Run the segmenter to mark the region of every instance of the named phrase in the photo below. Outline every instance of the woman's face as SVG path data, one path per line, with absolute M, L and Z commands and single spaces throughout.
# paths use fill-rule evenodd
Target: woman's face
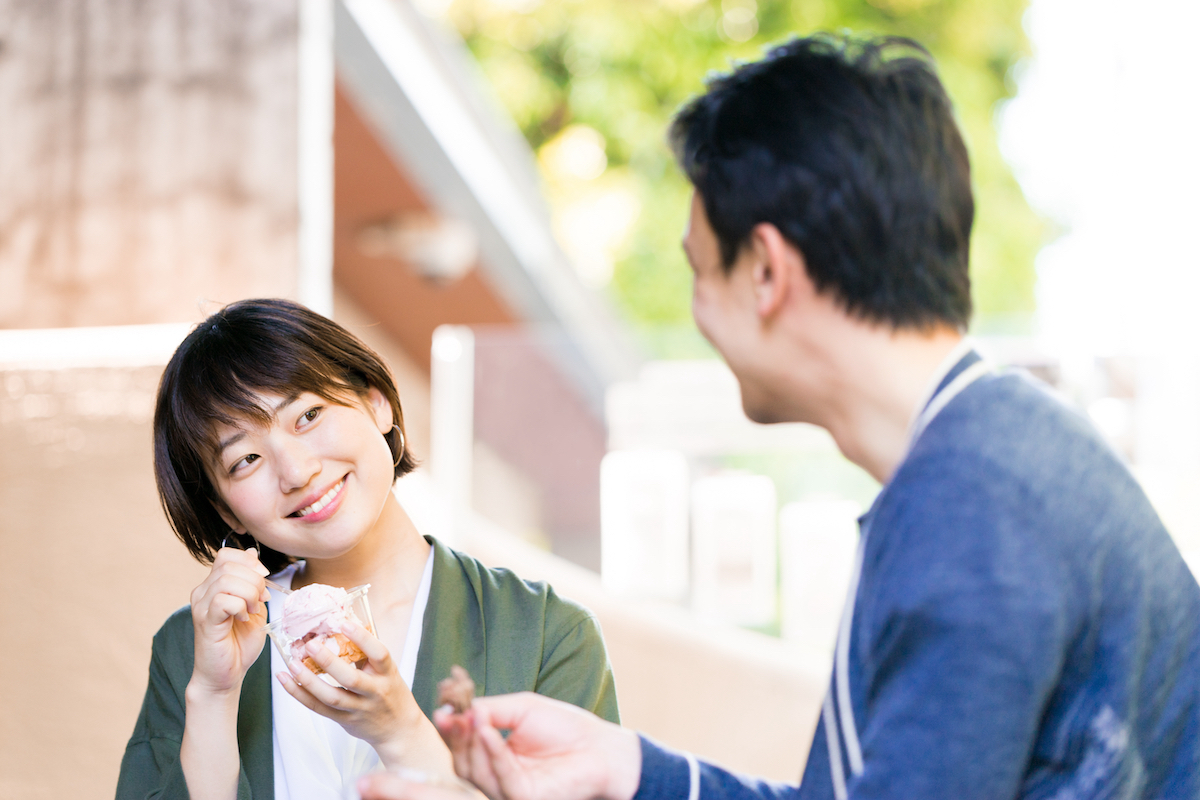
M 353 396 L 343 406 L 307 392 L 289 398 L 271 394 L 258 394 L 260 404 L 274 416 L 266 426 L 250 420 L 216 427 L 218 450 L 209 472 L 223 504 L 217 510 L 235 532 L 247 532 L 267 547 L 297 558 L 334 558 L 350 551 L 371 530 L 379 518 L 394 481 L 393 456 L 383 435 L 392 428 L 392 410 L 383 394 L 372 387 L 365 398 Z

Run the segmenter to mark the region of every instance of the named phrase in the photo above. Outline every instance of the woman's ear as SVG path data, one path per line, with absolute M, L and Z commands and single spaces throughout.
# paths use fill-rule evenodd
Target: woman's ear
M 383 435 L 390 432 L 395 422 L 390 402 L 380 390 L 374 387 L 369 387 L 367 394 L 367 408 L 373 414 L 379 430 Z
M 223 521 L 234 533 L 245 534 L 247 530 L 225 504 L 220 498 L 209 500 Z

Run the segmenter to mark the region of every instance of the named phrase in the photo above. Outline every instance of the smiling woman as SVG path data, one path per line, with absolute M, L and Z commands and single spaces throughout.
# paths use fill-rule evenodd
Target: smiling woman
M 146 697 L 122 764 L 117 797 L 306 798 L 345 796 L 361 775 L 377 769 L 403 767 L 452 777 L 451 757 L 430 721 L 438 682 L 458 663 L 478 679 L 480 695 L 532 690 L 570 702 L 616 721 L 616 698 L 604 644 L 592 615 L 543 584 L 525 582 L 420 535 L 392 492 L 393 482 L 417 466 L 405 443 L 401 403 L 388 369 L 376 354 L 338 324 L 287 300 L 246 300 L 226 307 L 192 330 L 171 358 L 160 383 L 154 419 L 155 469 L 161 503 L 175 532 L 195 558 L 212 566 L 209 575 L 155 636 Z M 367 657 L 358 668 L 311 644 L 308 655 L 341 686 L 325 682 L 300 661 L 265 646 L 265 623 L 281 614 L 282 594 L 268 587 L 267 580 L 290 590 L 317 583 L 346 589 L 370 583 L 374 633 L 355 625 L 342 631 Z M 250 545 L 244 550 L 224 545 L 230 539 Z

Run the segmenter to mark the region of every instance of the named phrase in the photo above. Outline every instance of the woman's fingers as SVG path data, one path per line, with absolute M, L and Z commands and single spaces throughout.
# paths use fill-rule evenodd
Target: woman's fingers
M 263 603 L 269 598 L 264 579 L 268 571 L 258 560 L 256 551 L 242 551 L 227 547 L 218 551 L 209 575 L 192 593 L 191 601 L 194 610 L 200 612 L 197 617 L 218 625 L 227 619 L 226 615 L 247 623 L 251 617 L 263 613 Z M 223 593 L 243 600 L 244 607 L 240 609 L 233 608 L 226 600 L 218 603 L 215 610 L 221 614 L 215 618 L 211 614 L 213 601 Z
M 360 694 L 370 689 L 364 684 L 368 683 L 368 676 L 364 675 L 355 665 L 342 658 L 328 646 L 320 644 L 314 640 L 309 642 L 306 647 L 308 656 L 345 689 Z
M 219 626 L 234 620 L 245 622 L 249 621 L 251 610 L 244 598 L 228 593 L 217 593 L 207 605 L 202 619 L 213 626 Z
M 193 598 L 193 607 L 200 609 L 205 618 L 214 623 L 224 621 L 225 615 L 236 618 L 244 622 L 249 621 L 250 616 L 263 613 L 264 594 L 265 586 L 262 577 L 243 568 L 223 571 L 201 586 L 200 598 Z M 223 615 L 214 617 L 211 612 L 214 607 Z
M 241 564 L 254 570 L 264 578 L 270 573 L 262 564 L 258 557 L 257 549 L 240 550 L 232 547 L 226 547 L 218 550 L 214 558 L 214 567 L 221 563 L 234 563 Z
M 270 597 L 266 591 L 263 574 L 265 570 L 254 555 L 232 550 L 218 552 L 212 568 L 202 583 L 193 590 L 191 597 L 196 646 L 193 678 L 209 688 L 224 691 L 236 685 L 259 652 L 266 634 L 261 628 L 266 618 L 266 600 Z
M 331 688 L 318 677 L 301 664 L 299 669 L 292 672 L 283 672 L 277 673 L 276 677 L 287 692 L 300 703 L 309 709 L 324 716 L 331 716 L 331 710 L 329 706 L 318 699 L 314 695 L 300 680 L 305 680 L 310 687 L 318 684 L 322 687 Z
M 342 627 L 342 633 L 363 651 L 371 665 L 380 673 L 388 672 L 391 668 L 391 656 L 386 646 L 368 630 L 362 626 L 352 621 Z
M 354 694 L 346 689 L 332 686 L 311 670 L 300 660 L 293 658 L 288 663 L 293 681 L 298 685 L 320 704 L 333 711 L 348 711 L 354 704 Z M 338 665 L 349 667 L 352 672 L 357 672 L 325 648 L 319 648 L 325 653 L 313 652 L 318 649 L 310 644 L 308 651 L 311 658 L 324 670 L 340 683 Z

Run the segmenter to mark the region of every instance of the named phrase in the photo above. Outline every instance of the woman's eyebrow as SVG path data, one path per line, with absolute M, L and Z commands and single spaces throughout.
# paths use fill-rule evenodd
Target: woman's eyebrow
M 274 420 L 283 409 L 298 399 L 302 393 L 301 391 L 294 391 L 280 401 L 270 413 L 271 419 Z
M 247 436 L 246 431 L 238 431 L 238 432 L 219 443 L 216 454 L 217 459 L 219 460 L 226 449 Z
M 247 433 L 243 430 L 239 430 L 218 444 L 216 455 L 218 459 L 222 456 L 223 452 L 229 447 L 246 437 Z M 303 392 L 295 391 L 280 401 L 270 412 L 270 419 L 273 421 L 283 409 L 298 399 Z

